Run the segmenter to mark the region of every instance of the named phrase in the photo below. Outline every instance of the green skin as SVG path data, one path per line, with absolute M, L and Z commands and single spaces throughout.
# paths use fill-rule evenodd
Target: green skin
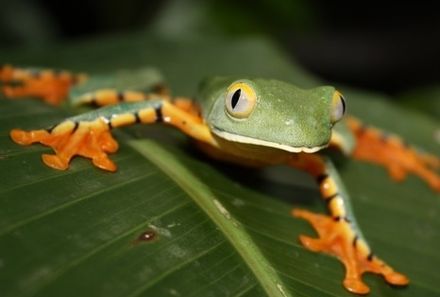
M 209 126 L 213 134 L 220 137 L 219 131 L 227 132 L 237 137 L 236 142 L 248 143 L 248 139 L 265 142 L 252 146 L 252 152 L 265 158 L 268 146 L 272 154 L 286 154 L 285 150 L 272 149 L 281 146 L 297 148 L 314 148 L 328 146 L 332 133 L 338 133 L 343 141 L 338 147 L 344 154 L 349 155 L 353 148 L 355 139 L 343 120 L 333 124 L 331 118 L 332 98 L 336 88 L 329 86 L 323 86 L 307 90 L 301 89 L 291 84 L 275 80 L 259 79 L 239 79 L 232 77 L 215 77 L 204 80 L 200 85 L 198 95 L 195 100 L 199 103 L 205 123 Z M 235 119 L 227 114 L 225 107 L 225 99 L 228 87 L 236 81 L 245 82 L 253 88 L 257 97 L 255 107 L 249 116 L 244 119 Z M 161 104 L 160 98 L 151 100 L 133 103 L 125 103 L 101 108 L 70 118 L 75 121 L 92 121 L 99 117 L 111 118 L 113 115 L 122 114 L 129 112 L 134 113 L 145 108 L 159 108 Z M 364 239 L 357 225 L 351 209 L 349 198 L 339 177 L 337 171 L 328 157 L 323 157 L 326 163 L 327 173 L 336 183 L 344 203 L 348 217 L 352 222 L 352 226 L 359 238 Z M 102 87 L 92 78 L 85 86 L 85 89 L 90 82 L 96 87 Z M 77 103 L 76 97 L 71 95 L 73 102 Z M 149 86 L 142 86 L 138 89 L 148 89 Z M 78 90 L 72 94 L 78 95 Z M 108 88 L 112 86 L 104 85 Z
M 220 130 L 233 134 L 293 147 L 306 147 L 310 148 L 327 145 L 330 139 L 333 125 L 330 119 L 331 100 L 335 91 L 334 87 L 320 87 L 309 90 L 304 90 L 290 84 L 276 80 L 254 79 L 239 79 L 253 87 L 257 96 L 256 106 L 251 115 L 244 120 L 236 120 L 225 112 L 224 101 L 225 91 L 231 84 L 238 80 L 231 78 L 217 77 L 205 81 L 201 86 L 199 95 L 197 99 L 201 105 L 204 119 L 213 130 Z
M 332 104 L 332 98 L 336 88 L 329 86 L 322 86 L 307 90 L 302 89 L 288 83 L 276 80 L 258 79 L 240 79 L 228 77 L 213 77 L 201 83 L 198 95 L 196 99 L 202 107 L 202 116 L 215 135 L 217 130 L 224 131 L 236 135 L 250 138 L 281 145 L 310 148 L 328 146 L 332 133 L 338 134 L 343 141 L 337 148 L 347 156 L 354 150 L 355 138 L 344 121 L 333 123 L 331 119 Z M 229 86 L 236 81 L 245 82 L 253 88 L 257 96 L 257 102 L 253 111 L 246 119 L 235 119 L 228 115 L 225 109 L 225 97 Z M 365 239 L 357 224 L 353 214 L 349 196 L 334 165 L 330 158 L 323 156 L 326 164 L 327 174 L 332 177 L 335 182 L 346 209 L 348 219 L 352 222 L 351 226 L 360 239 Z
M 241 136 L 285 146 L 310 148 L 327 146 L 333 131 L 342 136 L 343 142 L 339 148 L 348 155 L 352 150 L 354 145 L 354 138 L 343 121 L 334 124 L 331 120 L 331 100 L 335 91 L 334 87 L 326 86 L 305 90 L 281 81 L 262 79 L 239 79 L 232 77 L 215 77 L 204 80 L 200 85 L 198 94 L 195 99 L 201 107 L 203 118 L 214 134 L 218 130 Z M 246 120 L 237 120 L 226 114 L 224 102 L 227 88 L 235 81 L 247 82 L 256 91 L 257 101 L 255 109 Z M 123 103 L 116 106 L 110 106 L 77 116 L 74 120 L 93 120 L 100 116 L 109 118 L 114 114 L 129 112 L 134 112 L 139 109 L 159 105 L 160 98 L 146 102 L 134 103 Z M 122 92 L 124 88 L 117 80 L 106 77 L 95 76 L 91 78 L 84 84 L 71 90 L 70 95 L 70 104 L 79 105 L 78 99 L 83 94 L 97 89 L 114 88 Z M 136 73 L 134 78 L 130 76 L 130 80 L 136 80 L 129 89 L 145 92 L 151 89 L 152 85 L 161 81 L 157 74 L 152 81 L 150 77 L 144 80 L 136 79 L 140 74 Z M 151 76 L 150 71 L 145 70 L 142 78 L 148 77 L 145 73 Z

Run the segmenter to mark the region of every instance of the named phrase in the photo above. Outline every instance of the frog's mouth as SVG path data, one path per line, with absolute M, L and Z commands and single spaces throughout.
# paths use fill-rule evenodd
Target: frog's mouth
M 221 129 L 212 126 L 211 130 L 214 134 L 220 137 L 229 141 L 242 143 L 247 144 L 257 145 L 266 147 L 270 147 L 290 152 L 295 153 L 305 152 L 306 153 L 313 153 L 325 148 L 330 144 L 327 143 L 322 145 L 310 147 L 296 147 L 288 145 L 273 142 L 254 138 L 227 132 Z

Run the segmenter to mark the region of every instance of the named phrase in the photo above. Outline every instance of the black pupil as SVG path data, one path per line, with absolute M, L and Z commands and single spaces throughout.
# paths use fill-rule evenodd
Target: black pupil
M 344 115 L 346 108 L 346 106 L 345 101 L 343 96 L 340 96 L 340 98 L 342 102 L 343 111 L 342 112 Z
M 233 95 L 231 101 L 231 105 L 233 109 L 235 108 L 239 100 L 241 93 L 241 89 L 237 89 Z

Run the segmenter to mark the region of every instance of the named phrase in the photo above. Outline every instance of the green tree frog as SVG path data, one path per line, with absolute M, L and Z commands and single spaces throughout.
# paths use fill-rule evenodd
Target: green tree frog
M 139 89 L 121 90 L 113 88 L 95 89 L 73 96 L 76 104 L 92 104 L 104 107 L 76 116 L 68 118 L 50 128 L 27 131 L 13 129 L 10 133 L 12 140 L 21 145 L 40 143 L 52 147 L 55 153 L 42 155 L 43 162 L 52 168 L 65 170 L 74 156 L 89 158 L 95 166 L 108 171 L 114 171 L 118 169 L 107 154 L 116 152 L 118 144 L 111 134 L 112 129 L 135 124 L 153 124 L 160 123 L 173 126 L 195 140 L 199 148 L 211 157 L 244 165 L 261 166 L 284 164 L 307 172 L 315 178 L 330 215 L 317 214 L 303 209 L 293 209 L 292 214 L 311 223 L 318 233 L 318 239 L 300 235 L 300 241 L 310 251 L 327 253 L 337 257 L 345 266 L 346 272 L 343 284 L 348 291 L 365 295 L 370 289 L 362 280 L 363 272 L 370 272 L 382 275 L 388 283 L 401 286 L 409 284 L 406 275 L 397 272 L 373 253 L 357 225 L 350 206 L 348 194 L 330 160 L 317 152 L 329 147 L 338 149 L 348 156 L 380 165 L 386 168 L 394 180 L 401 180 L 409 173 L 419 176 L 436 192 L 440 192 L 440 178 L 435 169 L 440 167 L 440 160 L 435 156 L 422 153 L 407 145 L 396 136 L 387 135 L 377 129 L 363 125 L 360 121 L 352 117 L 344 117 L 346 100 L 333 86 L 323 86 L 305 90 L 283 81 L 255 78 L 216 77 L 204 80 L 195 99 L 172 97 L 163 87 L 149 93 Z M 88 83 L 87 76 L 49 70 L 33 70 L 4 66 L 0 72 L 0 79 L 6 84 L 2 91 L 8 97 L 32 96 L 39 97 L 52 104 L 57 104 L 74 92 L 75 85 Z M 17 81 L 19 85 L 6 85 Z

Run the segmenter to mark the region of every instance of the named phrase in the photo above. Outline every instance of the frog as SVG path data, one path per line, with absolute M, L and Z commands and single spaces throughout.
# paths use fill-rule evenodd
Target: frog
M 46 69 L 15 67 L 7 64 L 0 69 L 0 80 L 4 85 L 2 91 L 5 96 L 14 99 L 32 96 L 43 100 L 49 104 L 58 105 L 69 98 L 76 105 L 92 105 L 98 108 L 65 119 L 49 127 L 32 130 L 12 129 L 9 137 L 18 144 L 25 146 L 38 143 L 51 147 L 55 153 L 42 155 L 42 160 L 47 166 L 59 170 L 67 170 L 73 158 L 77 156 L 90 159 L 93 165 L 105 171 L 116 172 L 117 166 L 108 156 L 118 150 L 118 143 L 111 133 L 115 129 L 138 124 L 160 124 L 174 127 L 188 136 L 202 152 L 215 159 L 245 166 L 262 167 L 282 164 L 307 173 L 315 180 L 322 198 L 328 210 L 328 214 L 316 213 L 300 208 L 293 208 L 291 214 L 310 223 L 319 236 L 313 237 L 303 234 L 298 237 L 301 244 L 310 251 L 328 254 L 340 260 L 346 269 L 342 284 L 348 291 L 357 294 L 368 294 L 371 288 L 363 281 L 363 273 L 368 272 L 382 276 L 387 283 L 397 286 L 407 286 L 410 280 L 405 274 L 398 272 L 373 252 L 356 221 L 350 202 L 350 197 L 327 150 L 337 150 L 345 157 L 378 165 L 385 168 L 394 181 L 403 181 L 408 174 L 416 175 L 436 192 L 440 192 L 439 158 L 409 145 L 397 135 L 387 133 L 346 114 L 346 98 L 332 86 L 320 86 L 310 89 L 303 89 L 287 82 L 273 79 L 249 77 L 219 76 L 204 79 L 200 84 L 197 95 L 193 98 L 173 96 L 170 91 L 159 82 L 155 85 L 146 87 L 141 83 L 139 87 L 123 90 L 111 86 L 102 89 L 87 88 L 87 84 L 91 79 L 86 74 Z

